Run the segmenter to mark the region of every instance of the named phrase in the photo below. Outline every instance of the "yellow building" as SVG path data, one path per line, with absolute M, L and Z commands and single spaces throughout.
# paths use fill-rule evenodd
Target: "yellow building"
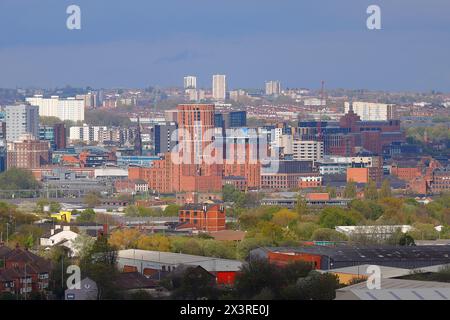
M 65 222 L 69 223 L 71 220 L 71 214 L 73 214 L 69 211 L 60 211 L 60 212 L 55 214 L 51 214 L 51 218 L 53 218 L 57 220 L 58 221 Z

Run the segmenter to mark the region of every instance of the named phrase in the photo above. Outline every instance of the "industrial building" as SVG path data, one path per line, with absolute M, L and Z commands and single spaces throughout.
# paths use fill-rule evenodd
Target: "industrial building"
M 366 264 L 410 269 L 426 267 L 430 266 L 450 263 L 450 246 L 379 246 L 351 246 L 340 245 L 336 246 L 320 246 L 286 247 L 260 248 L 255 249 L 250 252 L 250 259 L 256 258 L 267 259 L 272 263 L 283 265 L 295 261 L 303 261 L 313 263 L 315 269 L 324 270 L 354 266 Z
M 173 271 L 180 265 L 191 266 L 199 266 L 216 276 L 216 280 L 217 284 L 233 284 L 237 273 L 239 272 L 243 264 L 241 261 L 216 258 L 167 252 L 139 250 L 131 249 L 127 250 L 122 250 L 118 251 L 118 256 L 117 260 L 119 269 L 124 272 L 138 272 L 146 276 L 158 279 L 163 275 Z

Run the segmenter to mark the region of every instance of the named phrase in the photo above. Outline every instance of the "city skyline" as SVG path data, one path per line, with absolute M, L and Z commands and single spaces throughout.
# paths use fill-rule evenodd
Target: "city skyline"
M 248 1 L 241 3 L 234 1 L 209 3 L 203 0 L 194 2 L 174 0 L 162 3 L 148 3 L 140 0 L 124 3 L 77 1 L 82 13 L 82 30 L 67 30 L 66 25 L 68 1 L 45 0 L 38 4 L 20 1 L 2 1 L 0 9 L 0 65 L 2 72 L 0 87 L 53 87 L 65 85 L 103 87 L 144 87 L 154 84 L 165 86 L 179 85 L 183 75 L 197 74 L 199 88 L 209 85 L 211 74 L 226 74 L 230 88 L 262 87 L 267 79 L 280 79 L 285 87 L 318 87 L 321 80 L 325 80 L 329 88 L 362 88 L 374 90 L 421 91 L 437 90 L 447 92 L 450 85 L 450 67 L 446 62 L 450 52 L 450 45 L 442 40 L 449 37 L 446 14 L 450 4 L 435 0 L 425 4 L 420 1 L 397 1 L 393 3 L 383 0 L 375 1 L 381 8 L 382 30 L 368 30 L 366 26 L 367 8 L 373 2 L 350 0 L 338 3 L 328 0 L 309 2 L 287 1 L 281 7 L 267 1 Z M 233 10 L 237 4 L 241 10 Z

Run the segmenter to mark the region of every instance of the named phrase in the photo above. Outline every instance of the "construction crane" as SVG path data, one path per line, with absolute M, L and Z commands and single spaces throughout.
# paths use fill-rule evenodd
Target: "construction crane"
M 318 141 L 322 141 L 323 136 L 322 131 L 322 105 L 325 105 L 326 107 L 325 90 L 325 81 L 323 80 L 322 79 L 321 84 L 320 98 L 319 115 L 319 119 L 317 128 L 318 134 Z

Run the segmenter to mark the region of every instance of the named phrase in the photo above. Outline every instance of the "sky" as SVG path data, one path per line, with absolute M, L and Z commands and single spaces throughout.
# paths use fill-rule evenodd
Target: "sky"
M 182 86 L 184 75 L 196 75 L 200 86 L 210 87 L 212 74 L 226 74 L 229 88 L 262 88 L 266 80 L 280 80 L 283 87 L 319 88 L 322 80 L 331 88 L 363 89 L 397 91 L 424 91 L 435 90 L 450 92 L 450 0 L 193 0 L 0 0 L 0 88 L 35 87 L 91 86 L 96 88 L 164 86 Z M 81 8 L 81 30 L 70 30 L 66 28 L 67 7 L 74 4 Z M 378 5 L 381 9 L 381 30 L 369 30 L 365 24 L 369 15 L 366 11 L 369 5 Z

